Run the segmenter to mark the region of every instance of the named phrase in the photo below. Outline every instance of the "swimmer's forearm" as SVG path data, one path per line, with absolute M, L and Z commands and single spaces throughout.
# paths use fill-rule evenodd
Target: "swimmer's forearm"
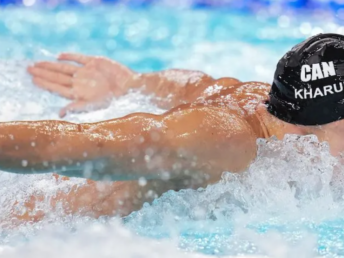
M 140 88 L 143 93 L 148 94 L 152 94 L 159 99 L 155 101 L 160 107 L 168 109 L 181 104 L 193 102 L 201 95 L 205 88 L 213 84 L 215 80 L 209 76 L 202 72 L 188 70 L 172 69 L 164 71 L 152 73 L 140 74 L 136 73 L 126 82 L 124 87 L 127 92 L 130 89 Z
M 56 172 L 63 175 L 95 179 L 130 180 L 137 179 L 141 177 L 152 178 L 157 178 L 161 176 L 154 170 L 157 166 L 147 167 L 147 156 L 145 146 L 162 152 L 163 140 L 150 144 L 150 132 L 146 129 L 152 127 L 151 123 L 157 122 L 154 115 L 143 114 L 145 115 L 136 114 L 121 119 L 93 124 L 75 124 L 59 121 L 20 122 L 0 123 L 0 170 L 16 173 L 23 173 L 27 174 L 36 173 Z M 169 151 L 167 156 L 174 155 Z
M 103 166 L 108 164 L 109 157 L 102 151 L 108 135 L 98 134 L 97 130 L 93 133 L 91 124 L 85 124 L 81 125 L 58 121 L 38 121 L 36 122 L 20 122 L 0 123 L 0 170 L 15 173 L 23 173 L 28 174 L 35 173 L 58 172 L 62 174 L 78 177 L 84 177 L 84 172 L 87 173 L 90 167 Z
M 209 96 L 207 89 L 212 89 L 214 85 L 221 87 L 231 87 L 241 82 L 238 79 L 227 77 L 216 80 L 203 72 L 187 70 L 173 69 L 154 73 L 140 74 L 134 73 L 126 82 L 124 87 L 126 93 L 129 89 L 140 88 L 143 93 L 149 94 L 153 94 L 156 98 L 153 99 L 158 106 L 165 109 L 170 109 L 179 105 L 187 103 L 192 103 L 200 98 Z
M 64 148 L 62 149 L 59 147 L 62 142 L 67 141 L 71 138 L 75 138 L 74 135 L 81 129 L 78 125 L 60 121 L 39 121 L 35 122 L 18 122 L 0 123 L 0 170 L 16 173 L 37 173 L 52 172 L 57 167 L 62 167 L 68 164 L 68 155 L 72 152 L 72 148 Z M 64 153 L 61 156 L 60 150 Z
M 158 179 L 167 176 L 163 173 L 171 169 L 171 162 L 167 161 L 172 158 L 177 161 L 178 157 L 174 150 L 169 147 L 160 131 L 158 116 L 146 114 L 136 114 L 110 121 L 92 124 L 75 124 L 59 121 L 16 122 L 8 123 L 0 123 L 0 170 L 15 173 L 22 173 L 27 174 L 53 172 L 72 177 L 83 177 L 95 180 L 108 179 L 116 181 L 121 180 L 136 180 L 142 177 L 149 179 Z M 155 142 L 152 137 L 159 140 Z M 180 171 L 175 168 L 175 173 Z

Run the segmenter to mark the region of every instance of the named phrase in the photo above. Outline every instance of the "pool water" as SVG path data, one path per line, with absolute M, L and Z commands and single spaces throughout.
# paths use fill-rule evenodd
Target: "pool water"
M 282 141 L 272 140 L 261 140 L 257 142 L 259 149 L 258 158 L 245 173 L 238 175 L 225 173 L 219 183 L 199 190 L 169 191 L 151 204 L 145 204 L 142 209 L 121 220 L 117 218 L 102 218 L 97 220 L 85 217 L 69 216 L 53 213 L 42 222 L 8 229 L 8 224 L 1 223 L 0 242 L 0 257 L 162 257 L 201 257 L 205 255 L 235 256 L 242 255 L 260 255 L 272 257 L 344 257 L 343 169 L 341 161 L 330 156 L 327 144 L 320 143 L 313 136 L 303 137 L 288 136 Z M 66 51 L 80 52 L 93 55 L 104 55 L 122 62 L 133 69 L 143 72 L 172 68 L 181 68 L 202 70 L 216 77 L 233 76 L 245 81 L 252 80 L 271 81 L 276 63 L 286 50 L 306 37 L 322 32 L 344 33 L 344 28 L 330 15 L 318 16 L 291 15 L 287 13 L 276 18 L 263 10 L 255 14 L 214 10 L 176 10 L 159 7 L 128 9 L 124 7 L 103 5 L 90 8 L 27 9 L 10 7 L 0 10 L 0 91 L 0 121 L 48 119 L 58 119 L 57 111 L 69 101 L 34 87 L 25 71 L 26 66 L 36 60 L 53 60 L 59 52 Z M 50 175 L 16 175 L 0 173 L 0 221 L 7 219 L 14 201 L 18 200 L 18 207 L 29 195 L 43 193 L 47 197 L 37 209 L 44 209 L 48 199 L 60 189 L 68 191 L 72 184 L 84 184 L 85 180 L 77 179 L 57 183 Z M 109 109 L 76 115 L 69 115 L 66 120 L 76 122 L 87 122 L 120 117 L 132 112 L 162 113 L 163 111 L 150 102 L 150 96 L 144 96 L 137 92 L 131 93 L 113 101 Z

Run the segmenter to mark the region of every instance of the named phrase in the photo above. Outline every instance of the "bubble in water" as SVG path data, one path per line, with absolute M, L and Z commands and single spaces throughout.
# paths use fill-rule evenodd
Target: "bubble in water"
M 141 177 L 138 182 L 139 182 L 140 187 L 141 186 L 145 186 L 147 184 L 147 180 L 143 177 Z
M 22 162 L 21 162 L 23 167 L 27 167 L 28 163 L 28 161 L 26 160 L 22 160 Z

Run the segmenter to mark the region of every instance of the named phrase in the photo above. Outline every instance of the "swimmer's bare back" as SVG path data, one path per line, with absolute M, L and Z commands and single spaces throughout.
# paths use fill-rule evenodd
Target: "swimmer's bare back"
M 172 70 L 148 74 L 137 74 L 122 65 L 104 58 L 97 58 L 74 54 L 62 54 L 59 59 L 80 64 L 49 62 L 40 62 L 27 69 L 33 77 L 33 82 L 40 87 L 72 99 L 72 103 L 61 111 L 61 117 L 68 112 L 85 111 L 91 103 L 100 108 L 108 105 L 109 97 L 125 95 L 129 89 L 140 88 L 145 94 L 154 94 L 157 105 L 170 110 L 160 116 L 146 113 L 134 113 L 121 118 L 95 123 L 74 124 L 62 121 L 40 121 L 0 123 L 0 170 L 18 173 L 42 173 L 54 171 L 65 176 L 85 177 L 95 180 L 109 179 L 115 181 L 128 181 L 132 184 L 142 178 L 154 183 L 160 194 L 167 190 L 204 186 L 218 181 L 223 171 L 239 172 L 244 170 L 256 156 L 256 139 L 264 136 L 264 131 L 255 112 L 256 106 L 266 99 L 270 86 L 264 83 L 254 82 L 243 83 L 233 78 L 224 78 L 216 80 L 200 72 L 181 70 Z M 122 187 L 127 195 L 136 196 L 140 187 Z M 119 196 L 118 183 L 113 183 L 114 190 Z M 119 206 L 108 204 L 107 209 L 112 210 Z M 72 196 L 60 198 L 68 201 Z M 140 204 L 128 209 L 136 209 Z M 87 206 L 84 202 L 80 208 Z M 117 198 L 114 194 L 112 202 Z M 141 203 L 147 199 L 141 198 Z M 166 182 L 177 182 L 172 184 Z

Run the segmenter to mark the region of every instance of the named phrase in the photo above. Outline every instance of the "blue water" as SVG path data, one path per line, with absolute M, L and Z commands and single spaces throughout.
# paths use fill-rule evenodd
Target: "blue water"
M 134 69 L 145 71 L 158 70 L 168 68 L 183 55 L 194 52 L 197 45 L 203 43 L 215 43 L 231 45 L 236 42 L 262 46 L 276 50 L 278 56 L 291 46 L 312 33 L 316 27 L 324 28 L 328 27 L 322 23 L 312 24 L 311 28 L 303 33 L 298 29 L 304 19 L 297 17 L 282 17 L 270 18 L 265 12 L 255 15 L 236 12 L 229 12 L 202 10 L 195 11 L 181 10 L 171 11 L 166 8 L 157 8 L 128 10 L 117 6 L 102 6 L 98 7 L 69 9 L 61 7 L 54 11 L 13 8 L 0 9 L 0 38 L 3 45 L 0 52 L 2 57 L 11 58 L 20 57 L 41 58 L 38 49 L 44 49 L 53 53 L 58 53 L 62 51 L 75 51 L 95 55 L 105 55 L 125 63 Z M 283 30 L 278 26 L 278 22 L 284 24 Z M 256 59 L 252 55 L 250 59 Z M 248 65 L 250 60 L 246 60 Z
M 337 257 L 344 255 L 343 237 L 344 233 L 342 168 L 330 155 L 326 146 L 318 143 L 315 138 L 300 139 L 288 138 L 284 141 L 260 142 L 258 160 L 242 175 L 225 174 L 221 182 L 205 189 L 168 192 L 151 205 L 146 204 L 140 211 L 132 213 L 121 225 L 116 218 L 104 218 L 100 220 L 78 217 L 65 217 L 53 213 L 43 222 L 9 230 L 1 229 L 0 257 L 38 257 L 43 251 L 46 257 L 62 257 L 79 255 L 83 257 L 191 257 L 193 252 L 215 255 L 267 255 L 273 257 L 314 257 L 318 255 Z M 70 51 L 113 58 L 138 71 L 145 72 L 171 68 L 201 69 L 215 77 L 233 76 L 243 80 L 258 80 L 270 82 L 277 62 L 284 52 L 306 37 L 322 32 L 333 32 L 344 33 L 344 27 L 337 23 L 337 18 L 327 14 L 288 16 L 274 16 L 267 10 L 254 13 L 214 10 L 177 10 L 159 7 L 129 9 L 122 7 L 105 5 L 89 8 L 25 9 L 11 6 L 0 10 L 0 85 L 1 121 L 47 119 L 57 119 L 57 111 L 68 101 L 34 87 L 25 71 L 25 67 L 34 60 L 53 60 L 59 52 Z M 39 175 L 25 176 L 0 173 L 0 219 L 10 216 L 10 205 L 15 200 L 23 201 L 31 193 L 42 193 L 49 198 L 59 189 L 69 190 L 72 184 L 83 184 L 84 180 L 78 179 L 57 184 L 50 175 Z M 133 112 L 141 111 L 155 113 L 164 112 L 150 102 L 150 98 L 133 91 L 127 96 L 115 100 L 108 109 L 80 115 L 70 115 L 65 119 L 76 122 L 97 121 L 121 116 Z M 295 152 L 295 145 L 301 145 L 305 153 Z M 38 209 L 46 209 L 45 202 Z

